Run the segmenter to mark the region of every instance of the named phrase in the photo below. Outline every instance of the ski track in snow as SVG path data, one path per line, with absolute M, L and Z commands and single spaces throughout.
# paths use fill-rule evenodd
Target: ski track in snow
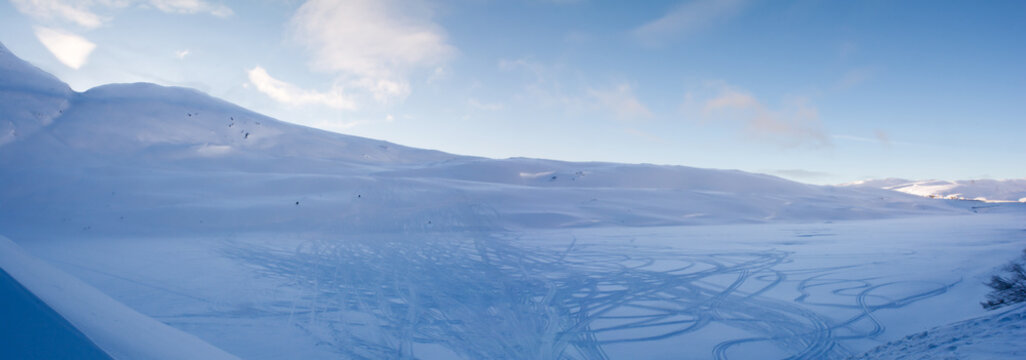
M 772 250 L 711 253 L 690 253 L 673 248 L 578 244 L 576 240 L 566 247 L 530 247 L 511 239 L 488 234 L 465 235 L 412 240 L 399 237 L 375 237 L 328 241 L 309 241 L 294 249 L 235 244 L 224 250 L 226 256 L 251 264 L 264 274 L 301 289 L 302 298 L 274 305 L 266 312 L 283 316 L 340 353 L 355 358 L 417 358 L 417 344 L 435 344 L 468 358 L 606 359 L 604 347 L 610 344 L 653 341 L 687 336 L 721 324 L 749 335 L 723 340 L 710 351 L 716 359 L 729 359 L 737 346 L 768 342 L 793 359 L 846 358 L 852 354 L 837 341 L 872 337 L 881 334 L 885 327 L 872 316 L 877 310 L 897 308 L 944 293 L 955 284 L 876 282 L 872 278 L 844 279 L 836 273 L 852 266 L 778 270 L 779 265 L 790 263 L 789 252 Z M 801 295 L 792 303 L 769 299 L 760 295 L 786 283 L 796 283 Z M 853 316 L 836 322 L 805 308 L 801 304 L 837 307 L 852 310 Z M 835 302 L 808 302 L 810 294 L 828 293 Z

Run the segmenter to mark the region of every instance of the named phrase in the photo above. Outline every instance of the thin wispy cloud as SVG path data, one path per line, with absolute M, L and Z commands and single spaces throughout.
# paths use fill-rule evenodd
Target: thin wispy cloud
M 311 105 L 321 105 L 337 109 L 345 109 L 349 110 L 357 108 L 355 102 L 343 95 L 341 90 L 334 90 L 330 92 L 321 92 L 299 88 L 299 87 L 272 77 L 267 72 L 264 68 L 258 66 L 248 71 L 248 77 L 250 82 L 257 90 L 278 102 L 294 106 Z
M 545 67 L 541 64 L 528 59 L 521 58 L 519 59 L 503 59 L 499 60 L 498 65 L 499 69 L 506 71 L 510 71 L 520 69 L 528 71 L 537 77 L 541 77 Z
M 836 87 L 840 89 L 849 89 L 864 83 L 872 77 L 874 73 L 874 69 L 865 67 L 851 69 L 845 72 L 837 83 Z
M 498 111 L 502 110 L 506 107 L 501 103 L 484 102 L 475 98 L 470 98 L 467 102 L 468 106 L 474 109 L 488 111 Z
M 522 82 L 522 88 L 510 95 L 513 100 L 520 101 L 533 108 L 541 108 L 558 109 L 572 113 L 578 113 L 594 107 L 589 102 L 593 103 L 595 99 L 587 99 L 579 94 L 588 90 L 582 89 L 576 92 L 567 91 L 567 86 L 559 75 L 575 70 L 565 68 L 557 64 L 547 64 L 527 58 L 503 59 L 496 64 L 501 71 L 517 74 L 516 79 Z
M 843 134 L 835 134 L 831 135 L 832 138 L 842 140 L 881 145 L 888 147 L 892 145 L 915 145 L 915 144 L 903 142 L 898 142 L 892 141 L 891 136 L 885 131 L 878 129 L 873 131 L 872 137 Z
M 654 143 L 666 144 L 673 143 L 664 137 L 658 135 L 650 132 L 635 128 L 627 128 L 623 130 L 628 134 L 635 136 Z
M 572 78 L 578 81 L 564 81 L 566 73 L 578 71 L 572 67 L 561 64 L 550 64 L 523 58 L 510 60 L 505 59 L 498 62 L 499 70 L 521 72 L 526 75 L 520 77 L 524 83 L 523 89 L 512 97 L 524 102 L 530 107 L 559 109 L 571 116 L 586 115 L 590 117 L 609 117 L 621 120 L 634 120 L 652 117 L 653 113 L 635 93 L 634 87 L 629 82 L 605 83 L 596 83 L 586 80 L 587 76 L 576 76 Z
M 18 11 L 41 21 L 75 25 L 90 29 L 101 27 L 112 19 L 113 15 L 109 13 L 113 10 L 135 6 L 152 8 L 169 13 L 193 14 L 206 13 L 220 17 L 226 17 L 232 15 L 233 11 L 227 6 L 200 0 L 10 0 Z
M 11 2 L 18 11 L 39 20 L 52 21 L 63 21 L 87 28 L 95 28 L 101 26 L 106 20 L 89 9 L 94 5 L 92 1 L 37 0 L 11 0 Z
M 745 134 L 752 138 L 774 143 L 786 147 L 806 146 L 819 147 L 827 147 L 832 145 L 830 138 L 824 130 L 817 110 L 807 98 L 793 97 L 775 107 L 771 107 L 745 90 L 722 83 L 712 83 L 699 93 L 688 93 L 685 97 L 685 102 L 682 108 L 686 115 L 697 117 L 708 122 L 728 122 L 741 124 Z
M 743 9 L 747 2 L 746 0 L 695 0 L 683 2 L 669 10 L 666 14 L 642 25 L 633 30 L 633 35 L 646 44 L 651 45 L 661 44 L 678 38 L 687 36 L 725 20 L 737 14 Z
M 843 141 L 847 141 L 863 143 L 879 143 L 878 139 L 868 137 L 864 136 L 859 136 L 840 133 L 836 133 L 829 136 L 838 139 L 843 139 Z
M 43 27 L 35 27 L 34 32 L 38 40 L 63 64 L 74 69 L 78 69 L 86 63 L 90 55 L 97 45 L 81 36 L 58 29 Z
M 149 0 L 144 2 L 164 12 L 188 14 L 207 13 L 219 17 L 227 17 L 233 15 L 233 11 L 227 6 L 199 0 Z
M 432 20 L 432 11 L 425 3 L 414 1 L 403 2 L 386 0 L 310 0 L 303 4 L 292 17 L 290 24 L 295 39 L 309 50 L 312 56 L 311 64 L 314 70 L 333 74 L 348 87 L 361 89 L 369 93 L 379 102 L 405 98 L 410 93 L 409 72 L 419 68 L 433 68 L 449 59 L 457 50 L 448 43 L 442 27 Z
M 610 111 L 621 119 L 635 119 L 644 118 L 652 116 L 652 112 L 636 97 L 631 86 L 627 84 L 620 84 L 612 88 L 606 89 L 588 89 L 587 93 L 598 106 L 604 110 Z
M 183 59 L 190 54 L 190 50 L 186 49 L 184 49 L 175 52 L 175 56 L 179 59 Z

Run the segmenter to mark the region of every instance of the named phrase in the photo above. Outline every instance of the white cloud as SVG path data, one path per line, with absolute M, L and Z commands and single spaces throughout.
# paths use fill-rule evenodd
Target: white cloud
M 410 88 L 406 77 L 412 69 L 427 67 L 433 68 L 443 62 L 455 53 L 455 49 L 448 44 L 442 28 L 431 20 L 431 11 L 425 4 L 417 1 L 365 0 L 310 0 L 303 4 L 294 15 L 290 23 L 295 39 L 305 46 L 312 54 L 312 65 L 315 70 L 332 73 L 349 86 L 362 89 L 370 93 L 381 103 L 394 98 L 401 99 L 408 95 Z
M 741 123 L 745 132 L 752 137 L 773 142 L 788 147 L 807 145 L 815 147 L 831 146 L 830 138 L 822 128 L 817 109 L 805 98 L 795 97 L 775 108 L 771 108 L 745 90 L 737 88 L 721 83 L 714 83 L 707 87 L 712 93 L 695 94 L 687 93 L 684 108 L 685 112 L 708 121 L 729 121 Z
M 861 84 L 871 78 L 874 73 L 874 70 L 870 68 L 855 68 L 857 69 L 852 69 L 846 72 L 837 83 L 837 88 L 844 89 L 848 89 Z
M 434 69 L 431 74 L 428 78 L 426 82 L 429 84 L 435 83 L 446 80 L 450 75 L 448 70 L 444 67 L 439 66 Z
M 317 104 L 339 109 L 355 109 L 356 107 L 353 101 L 342 94 L 341 90 L 337 89 L 327 93 L 302 89 L 296 86 L 274 78 L 269 75 L 264 68 L 258 66 L 248 71 L 248 77 L 250 82 L 259 91 L 279 102 L 295 106 L 313 104 Z
M 732 16 L 739 12 L 745 4 L 746 0 L 694 0 L 680 4 L 661 17 L 634 29 L 633 34 L 645 43 L 652 44 L 657 44 L 679 36 L 686 36 Z
M 179 59 L 183 59 L 190 54 L 190 50 L 186 49 L 178 51 L 175 52 L 175 56 Z
M 620 84 L 614 88 L 601 90 L 593 89 L 588 89 L 587 94 L 596 101 L 598 106 L 606 110 L 612 111 L 616 116 L 622 119 L 635 119 L 645 117 L 650 117 L 652 114 L 648 108 L 638 100 L 630 86 L 626 84 Z
M 173 13 L 191 14 L 200 13 L 208 13 L 215 16 L 222 17 L 227 17 L 232 15 L 233 11 L 226 6 L 218 4 L 213 4 L 199 0 L 148 0 L 147 3 L 164 12 Z
M 96 45 L 83 37 L 61 30 L 43 27 L 35 27 L 35 34 L 39 41 L 62 63 L 70 68 L 77 69 L 86 63 L 91 52 L 95 49 Z
M 104 19 L 89 9 L 94 3 L 90 1 L 39 0 L 10 0 L 18 11 L 36 18 L 46 20 L 60 20 L 67 21 L 88 28 L 95 28 L 103 25 Z
M 100 14 L 111 10 L 126 8 L 131 6 L 150 7 L 169 13 L 179 13 L 183 14 L 206 13 L 220 17 L 226 17 L 232 15 L 232 10 L 226 6 L 201 0 L 11 0 L 16 9 L 20 12 L 40 20 L 65 22 L 91 29 L 100 27 L 110 20 L 112 16 Z
M 470 107 L 474 109 L 482 110 L 487 111 L 499 111 L 504 109 L 504 105 L 501 103 L 494 103 L 484 102 L 479 100 L 475 98 L 470 98 L 467 102 Z
M 568 69 L 563 64 L 547 64 L 527 58 L 520 58 L 511 60 L 507 59 L 500 59 L 497 64 L 499 69 L 505 71 L 512 71 L 521 70 L 527 72 L 533 76 L 536 80 L 540 82 L 553 77 L 553 75 L 564 74 Z
M 716 97 L 706 101 L 704 110 L 707 112 L 714 110 L 734 108 L 740 108 L 740 109 L 757 107 L 761 106 L 757 100 L 749 94 L 728 89 L 722 92 Z
M 636 95 L 632 86 L 628 82 L 597 84 L 587 81 L 590 77 L 580 73 L 575 67 L 561 64 L 548 64 L 526 59 L 517 59 L 513 60 L 503 59 L 496 64 L 500 70 L 521 72 L 525 74 L 517 77 L 524 85 L 521 91 L 512 95 L 512 100 L 522 102 L 527 106 L 538 109 L 543 108 L 560 108 L 572 116 L 586 115 L 591 117 L 616 118 L 623 120 L 634 120 L 653 116 L 652 112 Z M 566 76 L 573 73 L 578 76 Z M 564 81 L 567 77 L 571 81 Z

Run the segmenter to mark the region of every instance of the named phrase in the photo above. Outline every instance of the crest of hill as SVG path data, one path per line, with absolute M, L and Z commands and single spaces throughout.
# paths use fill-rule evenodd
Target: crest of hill
M 960 211 L 947 203 L 879 189 L 813 186 L 767 175 L 728 170 L 641 164 L 589 163 L 517 158 L 499 160 L 449 154 L 315 129 L 273 119 L 192 89 L 143 83 L 103 85 L 78 94 L 57 79 L 2 50 L 0 87 L 5 93 L 0 108 L 6 132 L 0 145 L 0 204 L 0 226 L 30 229 L 92 229 L 96 232 L 139 231 L 157 232 L 186 228 L 235 230 L 334 228 L 350 231 L 449 231 L 455 229 L 510 228 L 556 228 L 594 226 L 642 226 L 862 219 Z
M 48 125 L 66 109 L 73 94 L 69 86 L 50 74 L 24 61 L 16 56 L 0 42 L 0 146 L 28 136 Z

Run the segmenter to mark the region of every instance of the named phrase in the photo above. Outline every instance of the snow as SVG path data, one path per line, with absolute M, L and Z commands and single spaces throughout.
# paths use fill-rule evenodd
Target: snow
M 1026 327 L 1026 305 L 1019 305 L 990 314 L 935 328 L 909 335 L 899 340 L 882 345 L 853 359 L 937 359 L 942 358 L 965 359 L 1019 359 L 1026 358 Z
M 764 354 L 810 358 L 842 358 L 922 330 L 985 313 L 979 305 L 987 288 L 982 284 L 992 270 L 1023 247 L 1022 211 L 1012 213 L 805 224 L 767 224 L 630 228 L 606 227 L 505 232 L 411 232 L 400 234 L 331 232 L 185 233 L 169 237 L 110 237 L 27 243 L 26 247 L 134 308 L 244 358 L 263 359 L 283 358 L 388 357 L 400 353 L 419 358 L 563 357 L 568 358 L 628 358 L 643 354 L 648 358 L 760 358 Z
M 235 357 L 198 339 L 194 336 L 177 330 L 133 310 L 92 287 L 27 254 L 7 238 L 0 236 L 0 268 L 68 321 L 98 347 L 115 359 L 235 359 Z
M 0 55 L 0 112 L 17 134 L 0 144 L 0 233 L 12 238 L 0 255 L 14 267 L 33 264 L 21 273 L 2 267 L 108 353 L 150 351 L 145 358 L 207 358 L 233 355 L 249 359 L 308 358 L 653 358 L 845 358 L 917 331 L 984 314 L 979 305 L 990 270 L 1026 246 L 1023 230 L 1026 203 L 980 204 L 927 198 L 871 187 L 806 185 L 766 175 L 727 170 L 641 164 L 581 163 L 522 158 L 492 159 L 456 155 L 306 128 L 272 119 L 189 89 L 143 84 L 106 85 L 78 93 L 6 52 Z M 67 296 L 32 283 L 55 282 L 84 295 Z M 197 351 L 187 357 L 173 351 Z
M 53 76 L 15 57 L 0 43 L 0 73 L 4 76 L 0 86 L 0 146 L 31 134 L 41 128 L 50 124 L 67 106 L 72 90 Z
M 28 359 L 32 358 L 63 359 L 71 358 L 80 359 L 111 359 L 107 355 L 63 318 L 7 274 L 0 269 L 0 309 L 4 309 L 0 314 L 0 339 L 3 339 L 3 346 L 0 346 L 0 358 L 9 359 Z
M 951 199 L 976 200 L 986 202 L 1026 202 L 1026 179 L 1007 179 L 1001 180 L 987 179 L 952 181 L 937 180 L 915 181 L 892 178 L 885 179 L 858 181 L 841 186 L 881 188 L 924 197 Z

